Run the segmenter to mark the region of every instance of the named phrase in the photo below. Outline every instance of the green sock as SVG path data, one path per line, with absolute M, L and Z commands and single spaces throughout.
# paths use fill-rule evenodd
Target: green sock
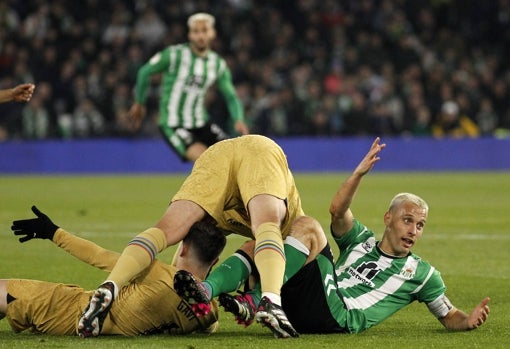
M 251 260 L 243 251 L 239 250 L 229 257 L 220 265 L 213 270 L 204 282 L 204 286 L 210 290 L 211 299 L 218 296 L 222 293 L 228 293 L 237 290 L 248 278 L 252 270 L 250 262 Z
M 260 282 L 259 282 L 255 284 L 254 288 L 245 293 L 249 294 L 251 296 L 255 306 L 256 308 L 260 302 L 262 291 L 261 293 L 260 286 Z
M 284 250 L 286 258 L 286 264 L 284 278 L 284 283 L 286 282 L 302 268 L 309 254 L 309 250 L 298 240 L 292 237 L 293 236 L 288 236 L 284 243 Z

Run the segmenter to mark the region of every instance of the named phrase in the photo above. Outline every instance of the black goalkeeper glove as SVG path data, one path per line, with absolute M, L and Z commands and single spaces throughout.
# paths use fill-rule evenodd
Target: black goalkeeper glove
M 48 239 L 52 240 L 54 235 L 56 231 L 59 227 L 53 223 L 49 217 L 45 214 L 38 210 L 36 206 L 32 206 L 32 212 L 38 217 L 36 218 L 20 220 L 13 221 L 11 228 L 15 235 L 19 236 L 24 235 L 18 239 L 22 243 L 35 238 L 40 239 Z

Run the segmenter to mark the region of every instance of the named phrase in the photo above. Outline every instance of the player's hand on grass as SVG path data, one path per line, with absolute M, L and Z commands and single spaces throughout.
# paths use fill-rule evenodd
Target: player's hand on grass
M 488 304 L 491 298 L 487 297 L 483 299 L 471 313 L 468 317 L 467 322 L 468 320 L 468 327 L 469 329 L 473 329 L 477 328 L 483 324 L 487 319 L 489 315 L 490 311 L 489 305 Z
M 49 217 L 45 214 L 38 210 L 36 206 L 32 206 L 32 211 L 38 217 L 36 218 L 26 219 L 13 221 L 11 229 L 16 236 L 22 236 L 18 239 L 22 243 L 35 238 L 40 239 L 48 239 L 52 240 L 54 235 L 56 231 L 59 227 L 53 223 Z

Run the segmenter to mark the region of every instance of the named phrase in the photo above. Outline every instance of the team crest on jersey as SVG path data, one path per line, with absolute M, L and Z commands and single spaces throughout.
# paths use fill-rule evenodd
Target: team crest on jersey
M 415 260 L 411 263 L 412 262 L 408 261 L 401 270 L 400 273 L 401 276 L 405 279 L 409 280 L 413 278 L 415 278 L 414 277 L 416 273 L 416 269 L 417 265 Z

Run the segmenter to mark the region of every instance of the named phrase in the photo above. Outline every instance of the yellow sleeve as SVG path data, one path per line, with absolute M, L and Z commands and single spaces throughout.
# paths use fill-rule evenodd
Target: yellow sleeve
M 480 132 L 478 126 L 468 117 L 461 117 L 460 122 L 462 128 L 467 136 L 472 137 L 478 137 Z
M 53 242 L 64 250 L 80 260 L 90 265 L 109 272 L 112 269 L 120 255 L 119 253 L 105 249 L 94 243 L 85 239 L 76 236 L 68 232 L 61 228 L 58 228 L 53 238 Z

